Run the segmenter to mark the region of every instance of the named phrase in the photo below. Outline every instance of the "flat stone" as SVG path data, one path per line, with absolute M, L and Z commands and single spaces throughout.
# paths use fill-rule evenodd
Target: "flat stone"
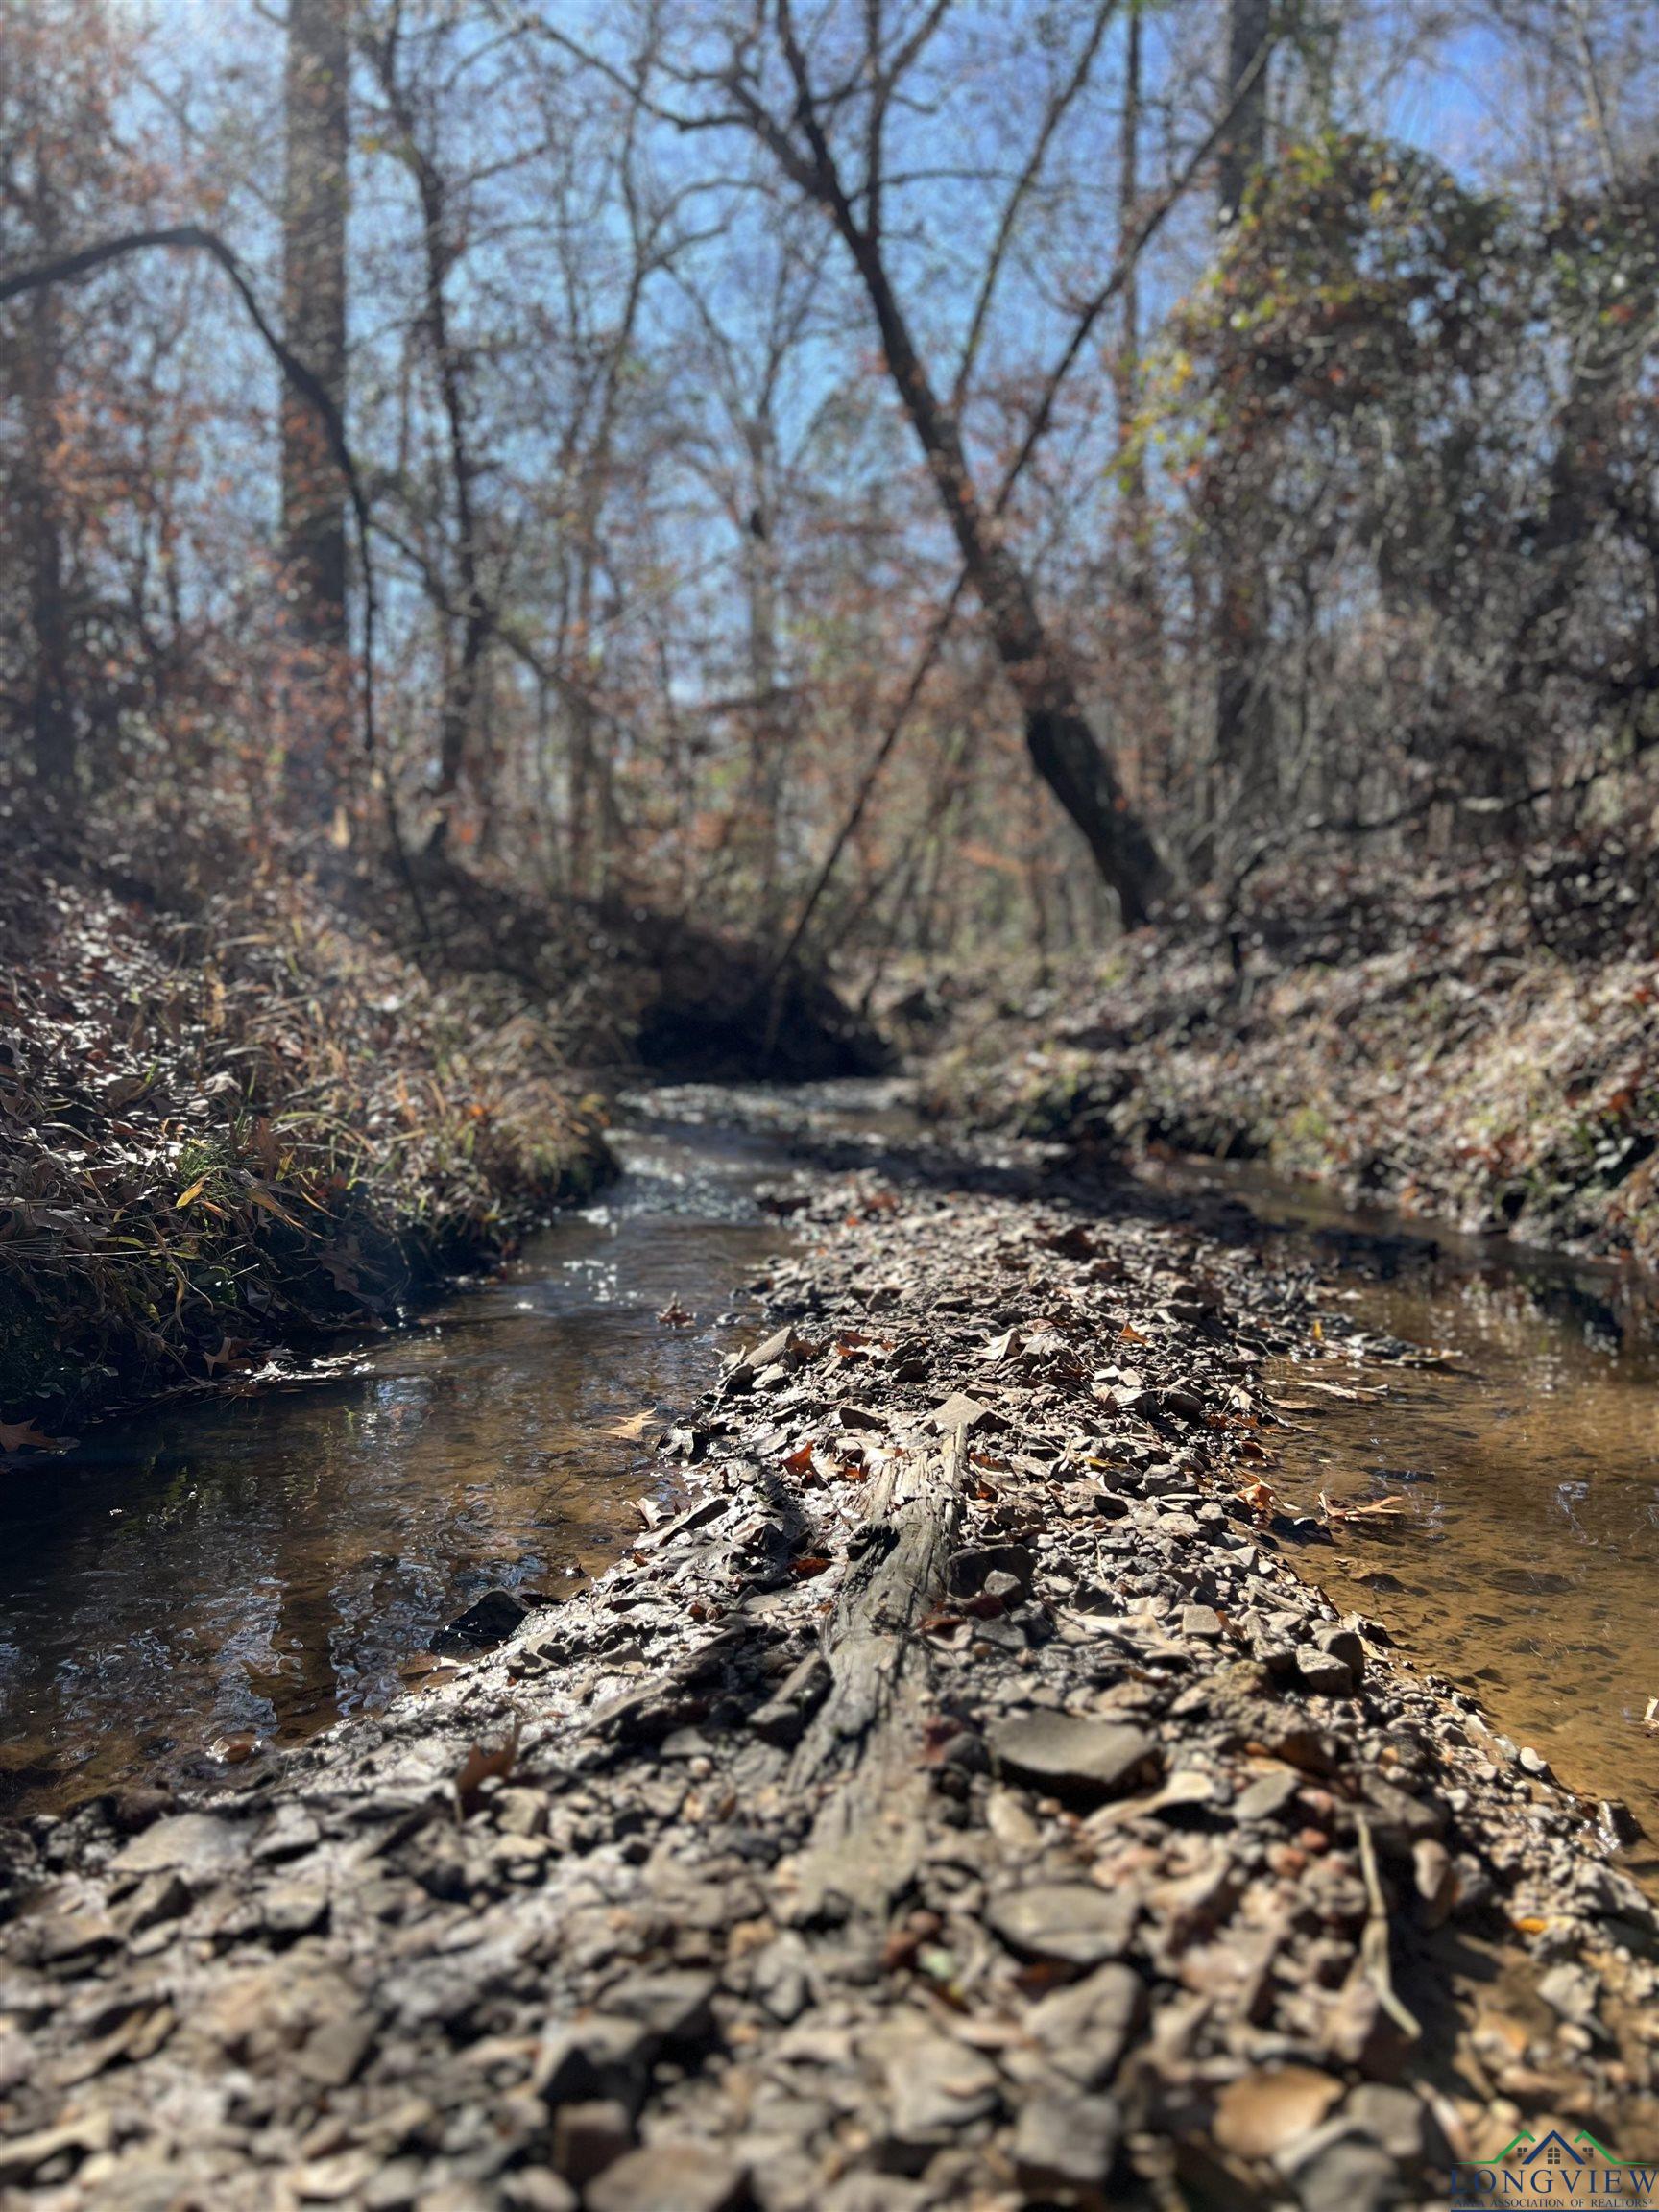
M 354 2079 L 377 2038 L 379 2027 L 373 2015 L 362 2009 L 343 2011 L 315 2029 L 292 2062 L 297 2070 L 318 2085 L 332 2088 L 345 2086 Z
M 542 1835 L 548 1826 L 548 1798 L 542 1791 L 516 1785 L 499 1791 L 493 1802 L 494 1824 L 502 1834 L 525 1838 Z
M 530 2088 L 551 2104 L 614 2097 L 635 2106 L 643 2093 L 645 2070 L 655 2051 L 656 2040 L 643 2023 L 617 2014 L 592 2014 L 575 2022 L 559 2022 L 545 2031 L 532 2073 Z
M 435 1652 L 480 1651 L 498 1647 L 517 1631 L 530 1611 L 515 1594 L 498 1588 L 485 1592 L 471 1606 L 431 1637 L 429 1648 Z
M 935 2150 L 952 2141 L 963 2128 L 997 2111 L 1001 2100 L 1001 2080 L 994 2065 L 982 2055 L 933 2030 L 926 2022 L 912 2018 L 894 2023 L 879 2038 L 889 2108 L 889 2158 L 905 2171 L 919 2171 Z
M 1190 1638 L 1205 1640 L 1218 1640 L 1223 1632 L 1223 1624 L 1219 1615 L 1214 1607 L 1201 1604 L 1190 1604 L 1182 1608 L 1178 1624 L 1180 1633 Z
M 36 1957 L 42 1964 L 58 1964 L 117 1947 L 121 1939 L 119 1928 L 109 1914 L 93 1907 L 53 1916 L 39 1923 L 36 1945 Z
M 769 1367 L 792 1362 L 800 1341 L 792 1325 L 785 1325 L 743 1357 L 743 1363 L 757 1375 Z
M 181 1916 L 191 1908 L 192 1892 L 187 1883 L 176 1871 L 169 1871 L 145 1876 L 121 1909 L 120 1925 L 129 1937 Z
M 1292 2177 L 1297 2199 L 1304 2212 L 1382 2212 L 1400 2203 L 1398 2165 L 1392 2155 L 1382 2147 L 1358 2132 L 1338 2134 L 1334 2140 L 1322 2141 L 1294 2166 Z
M 1305 1648 L 1296 1652 L 1296 1671 L 1305 1688 L 1316 1695 L 1339 1695 L 1352 1694 L 1356 1686 L 1355 1676 L 1347 1662 L 1336 1654 L 1317 1647 Z
M 993 1900 L 986 1909 L 986 1923 L 1008 1947 L 1023 1957 L 1045 1962 L 1092 1967 L 1120 1957 L 1127 1947 L 1139 1910 L 1139 1894 L 1123 1887 L 1107 1891 L 1088 1882 L 1043 1882 Z
M 1361 1778 L 1361 1793 L 1378 1846 L 1386 1855 L 1407 1860 L 1417 1842 L 1441 1837 L 1446 1825 L 1445 1813 L 1437 1806 L 1418 1799 L 1376 1773 L 1366 1773 Z
M 337 2203 L 356 2195 L 373 2178 L 379 2163 L 374 2153 L 361 2149 L 305 2161 L 285 2170 L 282 2177 L 292 2194 L 306 2203 Z
M 1145 2008 L 1145 1990 L 1138 1975 L 1127 1965 L 1109 1962 L 1084 1980 L 1042 1998 L 1028 2013 L 1026 2027 L 1043 2047 L 1048 2064 L 1084 2089 L 1097 2089 L 1110 2081 Z
M 240 1826 L 208 1815 L 190 1813 L 160 1819 L 124 1845 L 110 1863 L 115 1874 L 146 1874 L 175 1870 L 198 1881 L 208 1881 L 225 1874 L 241 1862 L 249 1849 L 249 1837 Z
M 318 1930 L 329 1916 L 329 1895 L 320 1885 L 296 1881 L 273 1884 L 256 1901 L 260 1926 L 269 1935 L 282 1940 L 293 1940 Z
M 847 1431 L 867 1432 L 883 1431 L 887 1427 L 886 1417 L 878 1409 L 848 1402 L 839 1407 L 835 1417 L 840 1428 Z
M 986 1587 L 989 1575 L 1003 1574 L 1022 1595 L 1029 1592 L 1035 1573 L 1035 1554 L 1027 1545 L 1011 1543 L 968 1549 L 956 1553 L 950 1562 L 949 1581 L 951 1594 L 964 1597 L 975 1595 Z
M 1362 2132 L 1403 2166 L 1414 2166 L 1442 2149 L 1439 2128 L 1423 2100 L 1406 2087 L 1367 2081 L 1351 2091 L 1337 2117 L 1346 2128 Z
M 1579 2026 L 1593 2027 L 1597 2024 L 1599 1990 L 1599 1980 L 1591 1971 L 1564 1960 L 1552 1967 L 1540 1978 L 1537 1986 L 1538 1997 L 1560 2018 Z
M 695 1969 L 667 1969 L 630 1975 L 606 1992 L 604 2002 L 608 2011 L 637 2021 L 664 2045 L 700 2044 L 712 2031 L 711 2002 L 717 1984 L 714 1974 Z
M 1365 1661 L 1363 1643 L 1355 1630 L 1343 1624 L 1323 1626 L 1315 1632 L 1314 1643 L 1318 1648 L 1341 1660 L 1349 1669 L 1356 1681 L 1363 1676 Z
M 755 1959 L 751 1981 L 751 1993 L 774 2019 L 785 2026 L 799 2018 L 810 2001 L 809 1956 L 800 1936 L 788 1930 L 764 1947 Z
M 575 2191 L 564 2177 L 545 2167 L 518 2168 L 503 2178 L 502 2191 L 504 2200 L 513 2212 L 577 2212 L 578 2199 Z
M 1140 1781 L 1152 1778 L 1160 1762 L 1157 1744 L 1151 1737 L 1131 1725 L 1089 1720 L 1043 1708 L 1011 1716 L 989 1732 L 988 1746 L 998 1768 L 1055 1795 L 1094 1802 L 1122 1792 Z
M 1111 2096 L 1080 2094 L 1040 2094 L 1026 2100 L 1020 2111 L 1011 2147 L 1017 2178 L 1028 2196 L 1070 2201 L 1078 2196 L 1097 2200 L 1111 2173 L 1122 2128 L 1120 2109 Z
M 1183 1544 L 1194 1541 L 1200 1534 L 1200 1523 L 1192 1516 L 1178 1509 L 1160 1512 L 1154 1524 L 1158 1538 Z
M 554 2113 L 552 2160 L 554 2168 L 579 2189 L 586 2187 L 636 2146 L 637 2136 L 630 2108 L 615 2099 L 561 2104 Z
M 1003 1419 L 993 1408 L 964 1393 L 951 1393 L 930 1415 L 932 1426 L 942 1434 L 957 1430 L 965 1433 L 977 1430 L 1000 1429 L 1005 1426 Z
M 1235 1816 L 1241 1821 L 1252 1822 L 1278 1818 L 1291 1808 L 1304 1778 L 1298 1773 L 1286 1770 L 1260 1775 L 1241 1791 L 1233 1808 Z
M 252 1847 L 252 1857 L 260 1863 L 274 1863 L 302 1855 L 315 1847 L 321 1840 L 322 1832 L 316 1819 L 301 1806 L 293 1804 L 279 1806 Z
M 693 2140 L 661 2141 L 624 2154 L 589 2184 L 583 2199 L 589 2212 L 732 2212 L 748 2195 L 746 2169 L 723 2152 Z

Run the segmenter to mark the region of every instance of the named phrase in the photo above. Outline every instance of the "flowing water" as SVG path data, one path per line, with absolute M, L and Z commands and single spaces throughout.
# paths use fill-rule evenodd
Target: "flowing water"
M 788 1237 L 755 1205 L 755 1184 L 781 1164 L 779 1139 L 723 1128 L 719 1094 L 662 1094 L 660 1108 L 695 1120 L 641 1121 L 617 1140 L 626 1171 L 600 1204 L 545 1231 L 503 1275 L 355 1358 L 349 1374 L 299 1390 L 178 1403 L 103 1430 L 73 1454 L 17 1463 L 0 1489 L 0 1810 L 56 1809 L 119 1780 L 222 1775 L 213 1754 L 294 1740 L 344 1714 L 383 1706 L 432 1632 L 488 1586 L 554 1590 L 611 1559 L 634 1531 L 653 1435 L 708 1383 L 717 1350 L 753 1327 L 757 1310 L 736 1293 Z M 1543 1752 L 1570 1787 L 1625 1801 L 1659 1839 L 1659 1735 L 1643 1722 L 1659 1682 L 1651 1607 L 1659 1563 L 1659 1345 L 1647 1290 L 1607 1271 L 1352 1214 L 1259 1172 L 1187 1165 L 1166 1171 L 1175 1191 L 1218 1189 L 1248 1204 L 1271 1248 L 1321 1269 L 1321 1310 L 1369 1334 L 1458 1353 L 1450 1370 L 1362 1362 L 1279 1363 L 1271 1386 L 1290 1405 L 1267 1479 L 1291 1505 L 1391 1503 L 1397 1510 L 1336 1522 L 1334 1546 L 1309 1546 L 1299 1562 L 1337 1599 L 1386 1623 L 1409 1657 L 1476 1690 L 1502 1729 Z M 830 1125 L 898 1138 L 906 1119 L 878 1089 L 821 1087 Z M 1386 1392 L 1349 1402 L 1308 1390 L 1310 1376 Z M 768 1101 L 752 1093 L 736 1100 L 751 1126 Z M 658 1318 L 675 1304 L 695 1318 L 683 1328 Z M 1638 1844 L 1631 1863 L 1651 1875 L 1651 1851 Z
M 1319 1310 L 1366 1334 L 1453 1355 L 1445 1367 L 1406 1367 L 1383 1360 L 1277 1361 L 1269 1382 L 1292 1428 L 1267 1433 L 1281 1463 L 1262 1472 L 1284 1500 L 1306 1513 L 1332 1501 L 1334 1547 L 1309 1546 L 1298 1562 L 1337 1601 L 1383 1623 L 1408 1656 L 1476 1693 L 1510 1739 L 1540 1750 L 1569 1788 L 1628 1805 L 1647 1834 L 1626 1862 L 1651 1883 L 1659 1873 L 1659 1727 L 1646 1718 L 1659 1692 L 1659 1329 L 1652 1278 L 1384 1216 L 1350 1214 L 1321 1194 L 1253 1169 L 1207 1169 L 1185 1162 L 1169 1178 L 1181 1189 L 1202 1182 L 1243 1200 L 1278 1249 L 1320 1267 Z M 1313 1378 L 1368 1393 L 1347 1402 L 1308 1387 Z
M 625 1171 L 598 1204 L 537 1236 L 502 1276 L 426 1313 L 421 1327 L 376 1343 L 340 1379 L 291 1390 L 178 1402 L 102 1430 L 72 1454 L 16 1462 L 0 1491 L 0 1811 L 59 1809 L 118 1780 L 225 1775 L 216 1756 L 298 1738 L 342 1715 L 384 1706 L 411 1656 L 485 1588 L 553 1589 L 610 1561 L 640 1526 L 632 1503 L 650 1479 L 640 1466 L 658 1431 L 709 1382 L 714 1355 L 757 1310 L 733 1292 L 785 1238 L 754 1204 L 754 1183 L 777 1152 L 730 1131 L 644 1126 L 616 1142 Z M 689 1326 L 657 1318 L 677 1302 Z

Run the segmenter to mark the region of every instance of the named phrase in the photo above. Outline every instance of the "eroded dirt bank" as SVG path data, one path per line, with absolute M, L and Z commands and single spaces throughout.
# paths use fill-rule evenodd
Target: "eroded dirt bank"
M 937 1022 L 926 1040 L 938 1054 L 926 1079 L 937 1110 L 951 1118 L 1062 1142 L 1083 1155 L 1134 1155 L 1157 1144 L 1205 1155 L 1253 1158 L 1333 1186 L 1349 1204 L 1380 1202 L 1477 1231 L 1509 1231 L 1534 1243 L 1659 1262 L 1659 1064 L 1655 1052 L 1659 969 L 1642 906 L 1628 929 L 1614 929 L 1600 911 L 1555 913 L 1539 884 L 1518 884 L 1504 868 L 1485 864 L 1431 873 L 1337 872 L 1275 880 L 1236 916 L 1196 915 L 1065 970 L 1040 990 L 996 1000 L 971 989 L 941 1038 Z
M 522 1621 L 478 1624 L 511 1640 L 290 1759 L 251 1790 L 180 1804 L 133 1792 L 6 1835 L 12 1907 L 0 1974 L 7 2201 L 35 2208 L 346 2205 L 693 2212 L 1147 2202 L 1354 2207 L 1443 2200 L 1453 2157 L 1495 2157 L 1522 2125 L 1586 2128 L 1630 2158 L 1659 2143 L 1653 1911 L 1596 1847 L 1588 1813 L 1446 1688 L 1416 1677 L 1359 1621 L 1341 1621 L 1297 1576 L 1250 1472 L 1271 1416 L 1260 1378 L 1275 1350 L 1318 1346 L 1302 1288 L 1124 1193 L 1105 1219 L 1010 1190 L 892 1186 L 869 1173 L 801 1186 L 802 1246 L 766 1279 L 776 1330 L 661 1447 L 681 1505 L 588 1593 Z

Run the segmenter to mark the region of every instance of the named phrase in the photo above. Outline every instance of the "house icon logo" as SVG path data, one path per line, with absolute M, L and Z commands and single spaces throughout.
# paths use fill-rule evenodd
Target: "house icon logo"
M 1451 2200 L 1454 2209 L 1543 2202 L 1587 2208 L 1591 2212 L 1635 2212 L 1659 2205 L 1659 2160 L 1647 2165 L 1623 2161 L 1585 2129 L 1578 2130 L 1571 2140 L 1554 2128 L 1540 2138 L 1524 2129 L 1492 2160 L 1461 2161 L 1453 2168 Z

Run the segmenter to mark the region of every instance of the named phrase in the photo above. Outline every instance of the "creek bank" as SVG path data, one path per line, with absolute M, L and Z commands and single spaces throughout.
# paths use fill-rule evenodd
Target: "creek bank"
M 124 854 L 119 869 L 16 860 L 0 897 L 0 1467 L 99 1417 L 179 1390 L 241 1389 L 292 1373 L 332 1343 L 389 1326 L 460 1275 L 492 1269 L 552 1210 L 585 1198 L 613 1174 L 604 1092 L 623 1070 L 770 1064 L 783 1074 L 841 1072 L 877 1064 L 880 1046 L 816 974 L 790 975 L 773 1006 L 762 951 L 635 908 L 613 911 L 516 899 L 436 855 L 421 863 L 421 934 L 406 896 L 373 872 L 327 890 L 275 861 L 228 889 L 223 854 L 185 842 L 163 860 Z
M 1338 1618 L 1289 1563 L 1300 1528 L 1276 1523 L 1251 1479 L 1275 1417 L 1262 1380 L 1277 1351 L 1320 1355 L 1306 1288 L 1124 1190 L 1089 1207 L 863 1172 L 778 1193 L 803 1242 L 763 1275 L 773 1327 L 659 1443 L 644 1533 L 611 1573 L 369 1721 L 345 1726 L 234 1791 L 173 1800 L 136 1790 L 6 1831 L 0 2177 L 20 2208 L 359 2205 L 367 2212 L 923 2212 L 929 2206 L 1255 2204 L 1334 2211 L 1443 2200 L 1452 2157 L 1493 2157 L 1523 2126 L 1592 2129 L 1632 2156 L 1659 2138 L 1651 2065 L 1659 2020 L 1652 1908 L 1595 1846 L 1587 1813 L 1461 1695 L 1405 1668 L 1369 1622 Z
M 173 1390 L 248 1386 L 343 1334 L 382 1328 L 456 1274 L 493 1265 L 548 1208 L 590 1191 L 611 1170 L 601 1111 L 534 1024 L 496 1025 L 464 988 L 433 982 L 373 931 L 279 872 L 232 893 L 204 888 L 163 899 L 22 863 L 9 874 L 0 911 L 0 1444 L 22 1455 L 93 1417 Z
M 941 1118 L 1060 1142 L 1079 1158 L 1138 1155 L 1152 1147 L 1268 1162 L 1277 1171 L 1331 1184 L 1349 1205 L 1378 1204 L 1575 1252 L 1659 1264 L 1659 966 L 1651 944 L 1546 927 L 1512 873 L 1486 868 L 1281 884 L 1241 916 L 1208 915 L 1136 935 L 1101 960 L 1075 964 L 1041 989 L 990 1005 L 975 994 L 919 1038 L 934 1055 L 925 1084 L 930 1110 Z

